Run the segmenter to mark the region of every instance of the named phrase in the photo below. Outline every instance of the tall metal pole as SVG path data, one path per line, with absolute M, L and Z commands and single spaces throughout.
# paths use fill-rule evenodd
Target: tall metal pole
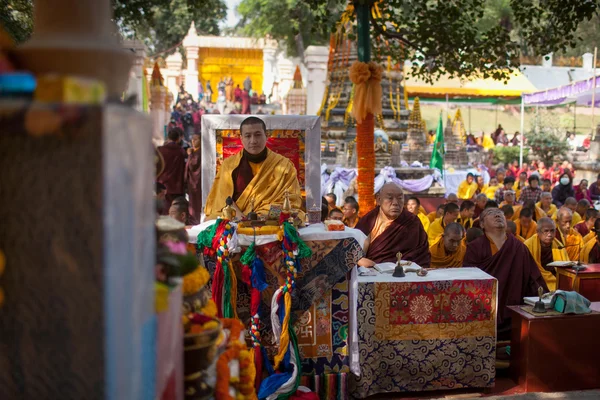
M 592 102 L 592 136 L 594 139 L 596 129 L 595 124 L 595 103 L 596 81 L 596 72 L 597 52 L 597 48 L 596 46 L 594 50 L 593 67 L 593 81 Z
M 520 130 L 520 142 L 519 163 L 519 167 L 522 168 L 523 160 L 524 135 L 524 118 L 525 106 L 524 101 L 523 94 L 521 94 L 521 109 Z

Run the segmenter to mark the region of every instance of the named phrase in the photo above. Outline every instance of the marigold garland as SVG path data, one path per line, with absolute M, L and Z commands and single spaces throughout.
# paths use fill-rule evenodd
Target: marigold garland
M 183 277 L 182 291 L 184 296 L 187 296 L 198 292 L 201 288 L 205 286 L 210 278 L 209 272 L 203 267 L 199 265 L 193 272 L 188 274 Z
M 374 133 L 374 115 L 369 113 L 362 122 L 357 124 L 356 146 L 358 178 L 357 176 L 359 208 L 361 211 L 361 216 L 372 210 L 375 204 L 374 190 L 375 170 Z

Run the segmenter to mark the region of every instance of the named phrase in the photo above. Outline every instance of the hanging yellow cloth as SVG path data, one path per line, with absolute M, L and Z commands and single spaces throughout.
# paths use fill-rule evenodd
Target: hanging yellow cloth
M 526 240 L 524 244 L 530 251 L 550 291 L 556 290 L 557 284 L 557 279 L 553 274 L 542 267 L 541 262 L 541 244 L 537 234 Z M 553 261 L 569 261 L 568 255 L 565 249 L 560 247 L 563 245 L 556 239 L 554 239 L 552 245 L 552 251 Z

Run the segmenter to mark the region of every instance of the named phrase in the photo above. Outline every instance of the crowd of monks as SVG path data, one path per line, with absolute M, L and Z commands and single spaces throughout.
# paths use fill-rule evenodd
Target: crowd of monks
M 364 257 L 357 263 L 363 267 L 372 267 L 379 263 L 396 261 L 396 253 L 402 253 L 402 259 L 412 261 L 425 268 L 477 267 L 498 279 L 499 309 L 498 319 L 499 337 L 505 335 L 510 327 L 509 314 L 506 306 L 522 304 L 523 297 L 536 295 L 540 286 L 546 291 L 556 290 L 556 269 L 550 265 L 554 261 L 600 262 L 600 240 L 597 233 L 600 229 L 598 213 L 586 198 L 563 197 L 573 179 L 559 181 L 554 188 L 537 175 L 512 177 L 499 170 L 488 185 L 470 173 L 455 194 L 448 194 L 443 203 L 434 211 L 427 213 L 416 196 L 407 197 L 400 186 L 394 183 L 386 183 L 376 196 L 377 206 L 359 218 L 359 205 L 353 197 L 346 198 L 342 208 L 337 208 L 335 194 L 328 194 L 323 198 L 322 219 L 334 219 L 342 221 L 349 227 L 361 230 L 367 237 L 364 248 Z M 267 148 L 267 130 L 263 120 L 249 116 L 240 126 L 243 150 L 223 161 L 208 196 L 204 211 L 207 220 L 217 218 L 228 201 L 240 219 L 252 212 L 266 215 L 272 205 L 281 205 L 287 193 L 292 207 L 298 210 L 305 209 L 295 168 L 291 161 Z M 169 215 L 184 222 L 189 219 L 182 187 L 166 184 Z M 183 159 L 184 155 L 177 146 L 178 135 L 170 133 L 165 153 L 167 157 Z M 184 164 L 178 172 L 186 174 Z

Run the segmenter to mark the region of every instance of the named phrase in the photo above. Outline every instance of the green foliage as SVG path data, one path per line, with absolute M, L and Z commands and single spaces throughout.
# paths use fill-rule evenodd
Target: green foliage
M 302 56 L 304 50 L 307 46 L 328 44 L 330 33 L 335 27 L 345 6 L 346 1 L 330 0 L 321 1 L 313 7 L 307 1 L 299 0 L 242 0 L 236 10 L 241 15 L 241 20 L 237 27 L 236 31 L 241 34 L 257 37 L 264 37 L 268 35 L 285 43 L 287 54 L 293 56 Z M 315 26 L 315 19 L 318 14 L 320 17 L 319 22 L 320 26 Z
M 493 152 L 494 162 L 497 162 L 505 164 L 513 162 L 515 160 L 519 160 L 520 154 L 520 146 L 499 146 L 493 148 Z M 524 147 L 523 152 L 523 159 L 526 160 L 528 156 L 529 152 L 528 148 Z
M 143 39 L 151 51 L 163 51 L 177 44 L 183 39 L 189 28 L 192 21 L 195 21 L 198 32 L 202 34 L 219 34 L 219 22 L 225 19 L 227 11 L 227 7 L 223 0 L 112 0 L 115 20 L 122 33 L 126 37 L 137 37 Z M 18 44 L 27 40 L 31 34 L 33 26 L 33 0 L 0 0 L 0 22 L 9 35 L 13 37 Z
M 564 160 L 569 151 L 569 147 L 566 140 L 566 131 L 561 125 L 560 118 L 553 114 L 551 110 L 540 110 L 534 119 L 532 129 L 525 134 L 527 141 L 527 146 L 531 148 L 532 153 L 547 165 L 551 165 L 554 160 Z

